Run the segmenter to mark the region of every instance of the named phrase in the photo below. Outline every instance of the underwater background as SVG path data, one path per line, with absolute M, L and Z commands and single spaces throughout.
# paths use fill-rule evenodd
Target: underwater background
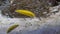
M 0 34 L 60 34 L 60 0 L 32 0 L 32 1 L 28 0 L 28 3 L 27 0 L 0 0 Z M 25 10 L 29 10 L 36 14 L 36 17 L 35 18 L 24 18 L 25 17 L 25 15 L 22 16 L 20 14 L 14 12 L 16 9 L 25 9 Z M 17 24 L 20 25 L 17 28 L 8 33 L 7 33 L 7 31 L 10 26 L 14 25 L 14 24 Z M 21 17 L 23 17 L 22 19 Z M 37 19 L 36 17 L 38 17 Z M 41 1 L 39 2 L 39 1 Z M 40 2 L 42 2 L 40 3 Z M 31 3 L 29 4 L 29 3 Z M 45 13 L 44 12 L 45 12 Z M 44 13 L 44 14 L 43 13 Z

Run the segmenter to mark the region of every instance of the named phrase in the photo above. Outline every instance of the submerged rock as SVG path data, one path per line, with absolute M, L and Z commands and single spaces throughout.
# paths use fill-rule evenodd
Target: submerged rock
M 50 13 L 49 8 L 49 7 L 53 6 L 56 2 L 56 0 L 15 0 L 11 1 L 13 0 L 10 1 L 11 5 L 8 7 L 3 9 L 2 14 L 5 15 L 7 15 L 4 13 L 7 13 L 9 17 L 18 18 L 22 18 L 27 17 L 27 16 L 19 14 L 14 11 L 17 9 L 22 9 L 29 10 L 35 13 L 37 15 L 35 16 L 39 18 L 42 17 L 47 17 L 49 15 L 46 15 Z

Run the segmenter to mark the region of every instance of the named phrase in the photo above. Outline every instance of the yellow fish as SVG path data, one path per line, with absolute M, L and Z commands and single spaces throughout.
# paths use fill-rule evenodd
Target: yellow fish
M 11 26 L 10 26 L 7 31 L 7 33 L 11 32 L 11 31 L 20 25 L 16 24 Z
M 35 14 L 33 12 L 26 10 L 15 10 L 15 12 L 25 15 L 31 17 L 35 17 Z

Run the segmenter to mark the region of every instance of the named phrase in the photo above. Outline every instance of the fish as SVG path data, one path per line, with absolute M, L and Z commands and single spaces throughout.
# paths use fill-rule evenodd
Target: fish
M 28 10 L 16 10 L 14 11 L 20 14 L 22 14 L 26 16 L 32 17 L 36 17 L 34 13 Z
M 13 30 L 19 26 L 20 25 L 17 24 L 10 26 L 7 31 L 7 33 L 11 32 Z

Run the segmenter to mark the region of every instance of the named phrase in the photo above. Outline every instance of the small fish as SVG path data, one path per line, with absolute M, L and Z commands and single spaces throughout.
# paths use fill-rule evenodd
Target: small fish
M 35 14 L 33 12 L 26 10 L 15 10 L 15 12 L 25 15 L 31 17 L 35 17 Z
M 11 32 L 11 31 L 20 25 L 16 24 L 11 26 L 10 26 L 7 31 L 7 33 Z

